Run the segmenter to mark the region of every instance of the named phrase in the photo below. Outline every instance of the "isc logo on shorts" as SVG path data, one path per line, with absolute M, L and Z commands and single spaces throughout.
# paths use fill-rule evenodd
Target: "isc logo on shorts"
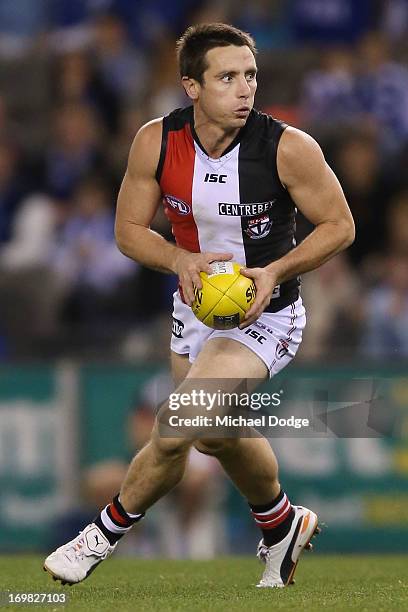
M 178 338 L 182 338 L 182 332 L 184 328 L 184 323 L 178 319 L 174 318 L 173 316 L 172 333 L 173 335 Z
M 255 330 L 250 327 L 244 332 L 244 333 L 254 339 L 261 344 L 263 344 L 267 339 L 266 337 L 261 334 L 256 330 Z

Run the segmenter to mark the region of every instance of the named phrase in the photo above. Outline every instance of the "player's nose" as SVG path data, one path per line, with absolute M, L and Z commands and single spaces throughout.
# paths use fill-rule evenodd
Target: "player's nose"
M 238 97 L 245 97 L 245 98 L 249 97 L 250 93 L 250 89 L 249 84 L 246 78 L 243 78 L 239 80 L 238 91 Z

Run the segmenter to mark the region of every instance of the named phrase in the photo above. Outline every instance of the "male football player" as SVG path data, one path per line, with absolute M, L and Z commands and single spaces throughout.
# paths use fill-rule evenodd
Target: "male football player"
M 174 297 L 171 362 L 178 393 L 190 390 L 190 380 L 218 380 L 221 391 L 230 391 L 240 381 L 271 378 L 292 360 L 300 343 L 306 315 L 299 292 L 299 275 L 317 267 L 353 243 L 354 223 L 338 180 L 326 162 L 319 146 L 310 136 L 252 108 L 257 85 L 256 49 L 252 37 L 230 25 L 215 23 L 189 27 L 177 44 L 181 82 L 192 105 L 150 122 L 140 129 L 131 148 L 128 166 L 118 197 L 116 236 L 120 251 L 141 264 L 179 276 L 179 288 Z M 318 518 L 312 510 L 292 504 L 279 483 L 277 462 L 270 444 L 264 437 L 225 437 L 162 436 L 157 421 L 149 442 L 133 459 L 118 495 L 75 539 L 55 551 L 45 560 L 45 567 L 54 577 L 70 584 L 82 581 L 113 551 L 121 537 L 139 521 L 153 504 L 181 480 L 191 445 L 215 457 L 248 502 L 253 518 L 263 533 L 257 552 L 266 565 L 259 587 L 283 587 L 291 583 L 299 556 L 317 530 Z M 195 287 L 201 288 L 200 270 L 211 273 L 210 262 L 231 260 L 241 263 L 242 273 L 255 280 L 256 298 L 242 326 L 229 330 L 211 330 L 195 318 L 191 309 Z M 177 244 L 171 244 L 148 227 L 162 201 Z M 294 238 L 296 208 L 316 227 L 298 247 Z

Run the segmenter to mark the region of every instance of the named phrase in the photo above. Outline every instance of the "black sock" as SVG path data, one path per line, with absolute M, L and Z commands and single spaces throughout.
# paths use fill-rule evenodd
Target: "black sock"
M 288 533 L 291 527 L 294 516 L 294 511 L 285 493 L 282 489 L 277 497 L 269 503 L 262 505 L 250 505 L 251 511 L 256 523 L 262 531 L 263 535 L 263 539 L 266 546 L 272 546 L 282 540 Z
M 120 539 L 131 529 L 134 523 L 139 521 L 144 517 L 145 513 L 135 514 L 131 514 L 125 511 L 119 500 L 119 494 L 113 498 L 112 502 L 103 509 L 94 521 L 94 522 L 99 528 L 109 541 L 112 546 L 114 544 Z

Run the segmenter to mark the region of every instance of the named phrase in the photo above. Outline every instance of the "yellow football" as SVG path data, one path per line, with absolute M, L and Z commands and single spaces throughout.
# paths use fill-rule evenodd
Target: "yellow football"
M 209 274 L 201 271 L 200 275 L 202 280 L 202 289 L 194 288 L 195 297 L 192 307 L 194 315 L 207 326 L 216 329 L 231 329 L 238 326 L 243 320 L 245 314 L 255 300 L 256 290 L 253 280 L 242 275 L 239 271 L 243 266 L 235 262 L 224 261 L 210 263 L 213 272 Z

